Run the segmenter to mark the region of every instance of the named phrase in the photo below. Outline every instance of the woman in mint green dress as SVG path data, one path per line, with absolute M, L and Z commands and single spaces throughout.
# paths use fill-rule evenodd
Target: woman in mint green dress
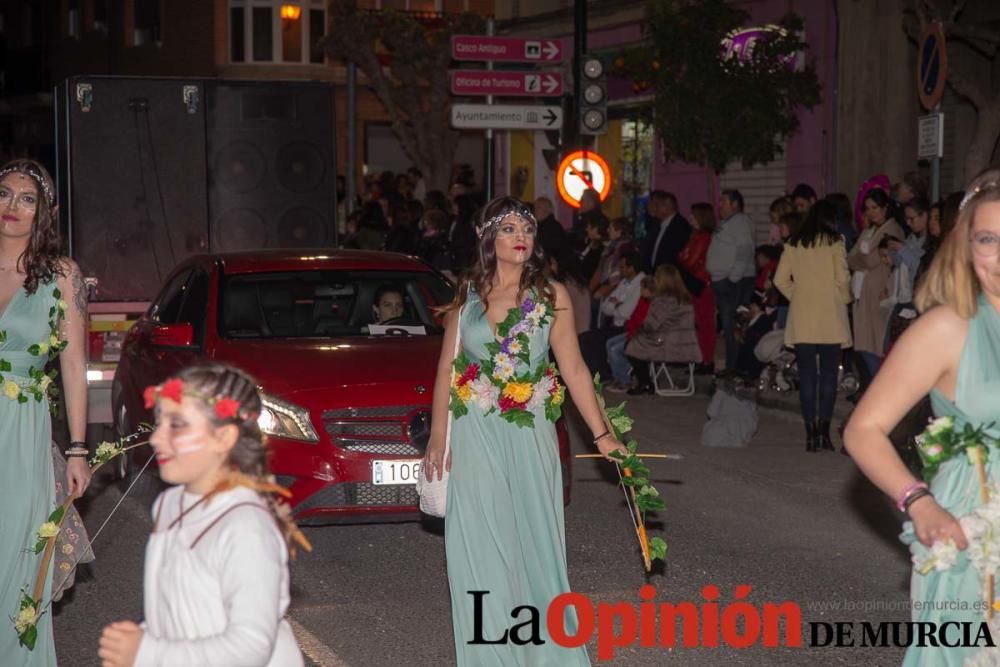
M 950 543 L 959 549 L 950 568 L 942 558 L 939 568 L 914 568 L 911 581 L 912 621 L 933 622 L 940 628 L 946 622 L 970 622 L 973 636 L 986 618 L 984 608 L 995 601 L 984 598 L 983 576 L 969 558 L 969 540 L 958 520 L 982 505 L 977 468 L 961 450 L 954 456 L 934 454 L 938 467 L 926 488 L 907 469 L 891 445 L 887 435 L 916 402 L 930 392 L 936 417 L 952 416 L 959 431 L 966 425 L 986 429 L 987 483 L 1000 484 L 1000 455 L 995 438 L 1000 437 L 1000 170 L 992 169 L 974 179 L 961 206 L 956 226 L 941 247 L 918 293 L 917 304 L 924 313 L 897 343 L 853 415 L 845 433 L 845 445 L 866 475 L 908 515 L 901 538 L 910 546 L 915 563 L 936 563 L 932 556 Z M 910 646 L 904 665 L 943 667 L 971 664 L 999 664 L 1000 648 Z M 961 631 L 951 631 L 949 643 L 961 642 Z
M 48 391 L 52 378 L 42 372 L 47 362 L 58 355 L 60 360 L 70 434 L 76 448 L 68 450 L 66 486 L 70 494 L 83 495 L 91 477 L 82 447 L 86 425 L 86 390 L 84 348 L 86 316 L 86 297 L 79 269 L 69 260 L 59 256 L 59 229 L 52 180 L 42 166 L 33 161 L 17 160 L 0 169 L 0 444 L 3 463 L 0 467 L 0 625 L 0 664 L 9 667 L 56 665 L 49 600 L 53 574 L 50 567 L 42 597 L 34 647 L 30 649 L 19 642 L 20 623 L 16 626 L 7 619 L 20 616 L 23 591 L 32 594 L 41 559 L 32 549 L 38 529 L 56 507 Z
M 563 648 L 554 642 L 546 630 L 546 609 L 555 597 L 570 590 L 566 568 L 562 474 L 554 422 L 559 417 L 564 396 L 560 375 L 604 456 L 623 447 L 607 430 L 588 370 L 580 355 L 570 299 L 565 287 L 548 279 L 541 247 L 536 242 L 537 224 L 529 209 L 516 199 L 501 196 L 484 206 L 477 223 L 478 261 L 470 276 L 463 280 L 449 312 L 434 393 L 432 431 L 424 466 L 428 478 L 450 469 L 445 524 L 445 540 L 457 665 L 473 667 L 567 666 L 590 664 L 585 648 Z M 530 623 L 514 633 L 508 629 L 531 619 L 526 605 L 538 610 L 538 630 L 533 642 Z M 563 620 L 566 634 L 576 635 L 577 619 L 569 612 Z M 445 442 L 450 410 L 452 420 L 449 456 L 445 458 Z M 549 362 L 550 346 L 558 364 L 558 372 Z M 504 643 L 475 643 L 477 639 L 494 642 L 508 635 Z M 460 335 L 458 354 L 454 355 L 456 335 Z

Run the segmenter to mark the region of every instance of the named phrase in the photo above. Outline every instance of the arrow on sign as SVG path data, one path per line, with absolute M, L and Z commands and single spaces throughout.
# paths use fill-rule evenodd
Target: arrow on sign
M 550 108 L 546 112 L 543 117 L 546 121 L 546 127 L 550 127 L 555 123 L 558 118 L 557 114 Z
M 553 41 L 547 40 L 543 49 L 543 53 L 546 60 L 552 60 L 560 53 L 560 49 L 558 45 Z
M 555 89 L 560 87 L 561 82 L 552 75 L 547 73 L 544 80 L 543 87 L 546 93 L 552 93 Z

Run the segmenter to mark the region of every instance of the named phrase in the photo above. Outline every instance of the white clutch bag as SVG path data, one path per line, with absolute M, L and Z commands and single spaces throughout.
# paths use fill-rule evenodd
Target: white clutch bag
M 416 489 L 419 496 L 419 507 L 422 512 L 430 516 L 441 518 L 445 516 L 447 501 L 447 491 L 449 472 L 445 467 L 450 453 L 450 444 L 452 421 L 453 417 L 449 406 L 446 431 L 445 449 L 440 479 L 438 479 L 436 472 L 432 474 L 432 480 L 427 482 L 423 468 L 417 478 Z M 456 359 L 459 348 L 461 335 L 461 320 L 462 308 L 458 315 L 458 325 L 452 359 Z

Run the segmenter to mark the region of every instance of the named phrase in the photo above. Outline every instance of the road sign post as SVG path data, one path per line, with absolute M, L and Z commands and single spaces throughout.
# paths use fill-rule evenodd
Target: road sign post
M 921 40 L 918 54 L 917 73 L 918 94 L 922 105 L 935 113 L 921 118 L 918 149 L 923 148 L 926 127 L 928 140 L 933 136 L 931 125 L 936 121 L 927 119 L 937 118 L 937 135 L 943 137 L 943 116 L 939 113 L 948 73 L 947 52 L 944 33 L 941 22 L 932 22 L 926 28 Z M 941 139 L 931 160 L 931 197 L 934 202 L 940 197 L 940 161 L 943 156 L 943 139 Z
M 453 104 L 451 110 L 451 125 L 457 129 L 514 129 L 537 130 L 555 130 L 562 128 L 563 118 L 562 108 L 558 106 L 467 104 Z

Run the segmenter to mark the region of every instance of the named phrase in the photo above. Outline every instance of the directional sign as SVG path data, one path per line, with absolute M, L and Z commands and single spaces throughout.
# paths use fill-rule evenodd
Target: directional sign
M 453 104 L 451 110 L 451 125 L 457 129 L 525 129 L 534 130 L 561 129 L 563 121 L 562 107 L 556 106 L 464 104 Z
M 533 72 L 513 72 L 482 70 L 450 70 L 451 93 L 457 95 L 537 96 L 560 96 L 563 91 L 563 82 L 561 73 Z
M 568 205 L 579 209 L 584 190 L 591 189 L 597 191 L 602 202 L 606 200 L 610 192 L 611 184 L 611 171 L 606 161 L 599 154 L 589 151 L 575 151 L 565 156 L 557 169 L 557 186 L 561 197 Z
M 944 93 L 947 74 L 947 53 L 945 45 L 945 39 L 940 22 L 933 22 L 928 25 L 922 38 L 918 54 L 917 81 L 919 98 L 922 104 L 926 109 L 931 110 L 940 103 Z
M 563 50 L 559 41 L 551 39 L 528 39 L 493 37 L 474 35 L 453 35 L 451 41 L 451 54 L 453 59 L 461 61 L 496 61 L 538 63 L 557 63 L 563 59 Z

